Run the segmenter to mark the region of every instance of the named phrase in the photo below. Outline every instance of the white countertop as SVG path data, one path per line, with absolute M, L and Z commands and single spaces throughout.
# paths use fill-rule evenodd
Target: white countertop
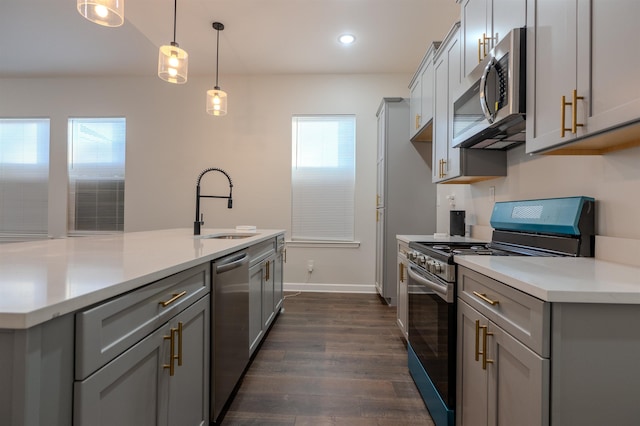
M 270 230 L 258 229 L 253 237 L 238 239 L 212 239 L 194 238 L 192 229 L 165 230 L 128 233 L 104 236 L 76 237 L 0 245 L 0 329 L 21 329 L 28 328 L 61 315 L 76 311 L 173 274 L 284 233 L 284 230 Z M 230 229 L 202 229 L 202 235 L 238 232 Z
M 548 302 L 640 304 L 640 268 L 591 258 L 541 257 L 513 256 L 465 256 L 455 255 L 455 262 L 531 295 Z

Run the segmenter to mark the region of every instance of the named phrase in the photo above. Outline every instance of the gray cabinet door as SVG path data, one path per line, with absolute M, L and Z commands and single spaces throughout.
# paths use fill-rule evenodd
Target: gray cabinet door
M 155 331 L 86 379 L 75 383 L 74 394 L 74 426 L 146 426 L 166 425 L 166 406 L 162 403 L 163 395 L 161 391 L 169 372 L 161 367 L 168 361 L 170 329 L 167 325 Z
M 170 323 L 171 328 L 181 330 L 179 338 L 181 341 L 175 342 L 178 358 L 175 363 L 174 376 L 168 379 L 168 426 L 197 426 L 209 423 L 209 371 L 210 359 L 209 355 L 210 329 L 210 296 L 207 295 L 175 317 Z
M 277 313 L 281 307 L 283 302 L 283 274 L 284 252 L 284 248 L 278 251 L 275 262 L 273 276 L 274 274 L 274 296 L 275 312 Z
M 263 334 L 262 327 L 262 291 L 263 269 L 263 263 L 259 263 L 249 268 L 249 350 L 250 354 L 253 354 L 259 343 Z
M 456 422 L 458 426 L 486 426 L 488 417 L 488 374 L 482 367 L 482 355 L 478 354 L 483 350 L 479 327 L 488 323 L 488 319 L 458 298 L 458 332 L 457 387 L 456 416 Z
M 488 412 L 489 425 L 507 425 L 534 426 L 549 425 L 549 359 L 543 359 L 499 327 L 489 321 L 488 352 L 487 356 L 493 361 L 486 367 L 490 377 L 487 393 L 489 397 Z
M 265 333 L 273 320 L 275 315 L 275 302 L 274 298 L 275 280 L 274 272 L 275 268 L 275 256 L 272 256 L 262 263 L 264 271 L 262 285 L 262 326 Z

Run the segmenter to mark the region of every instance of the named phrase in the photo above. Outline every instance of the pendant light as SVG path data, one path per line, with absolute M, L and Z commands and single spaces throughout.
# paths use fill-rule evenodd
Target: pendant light
M 179 47 L 175 40 L 176 34 L 177 0 L 174 0 L 174 22 L 173 41 L 168 45 L 161 46 L 159 50 L 158 69 L 158 75 L 161 79 L 174 84 L 182 84 L 187 82 L 188 58 L 187 52 Z
M 214 89 L 207 90 L 206 105 L 206 112 L 211 115 L 218 116 L 224 116 L 227 112 L 227 96 L 226 92 L 222 91 L 218 85 L 218 74 L 219 40 L 219 35 L 220 31 L 224 30 L 224 25 L 219 22 L 214 22 L 212 25 L 217 32 L 216 61 L 216 79 Z
M 110 27 L 117 27 L 123 25 L 124 21 L 124 0 L 77 0 L 77 10 L 81 15 L 90 21 L 103 26 Z

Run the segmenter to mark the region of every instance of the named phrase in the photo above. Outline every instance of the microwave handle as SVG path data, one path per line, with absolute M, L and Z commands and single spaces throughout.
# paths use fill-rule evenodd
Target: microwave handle
M 486 94 L 486 89 L 487 79 L 491 69 L 495 66 L 496 62 L 495 58 L 491 58 L 485 68 L 482 74 L 480 81 L 480 86 L 479 95 L 481 107 L 485 117 L 489 123 L 493 123 L 495 118 L 493 114 L 489 111 L 489 107 L 487 103 Z

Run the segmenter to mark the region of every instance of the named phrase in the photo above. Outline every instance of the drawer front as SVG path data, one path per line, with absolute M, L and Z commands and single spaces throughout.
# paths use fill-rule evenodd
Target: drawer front
M 276 239 L 274 238 L 254 245 L 248 248 L 248 251 L 250 259 L 250 267 L 262 261 L 275 252 L 276 244 Z
M 169 319 L 209 292 L 210 286 L 210 265 L 206 263 L 168 277 L 76 314 L 76 358 L 75 375 L 77 380 L 82 380 L 149 334 Z
M 539 355 L 543 357 L 549 357 L 550 351 L 550 304 L 467 268 L 458 266 L 458 296 Z

